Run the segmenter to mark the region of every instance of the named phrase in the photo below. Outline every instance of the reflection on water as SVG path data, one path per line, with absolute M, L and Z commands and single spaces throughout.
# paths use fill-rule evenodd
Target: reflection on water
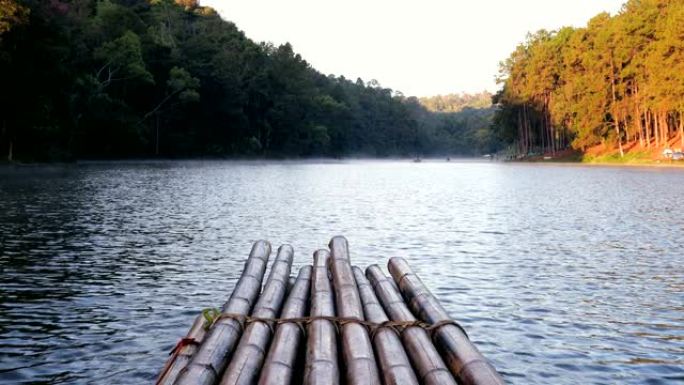
M 325 245 L 332 235 L 344 234 L 349 238 L 354 264 L 384 263 L 390 255 L 404 255 L 458 321 L 464 324 L 474 341 L 511 384 L 663 384 L 684 382 L 684 200 L 684 170 L 600 168 L 448 162 L 358 162 L 330 163 L 190 162 L 116 163 L 0 170 L 0 383 L 24 384 L 91 383 L 125 384 L 152 382 L 176 339 L 183 335 L 201 308 L 221 305 L 232 289 L 253 240 L 263 238 L 296 246 L 296 264 L 308 263 L 312 251 Z

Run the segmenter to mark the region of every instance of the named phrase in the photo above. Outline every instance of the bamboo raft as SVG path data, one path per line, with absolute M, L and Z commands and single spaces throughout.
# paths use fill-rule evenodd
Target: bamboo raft
M 279 248 L 263 289 L 262 284 L 271 251 L 269 242 L 259 241 L 254 244 L 233 292 L 220 311 L 208 309 L 196 318 L 187 335 L 176 345 L 157 379 L 157 385 L 274 385 L 278 384 L 331 385 L 345 384 L 350 385 L 503 385 L 503 379 L 470 341 L 462 327 L 451 318 L 439 302 L 402 258 L 390 258 L 388 265 L 390 278 L 375 264 L 364 270 L 351 265 L 347 240 L 339 235 L 329 242 L 329 250 L 317 250 L 313 256 L 313 264 L 301 267 L 295 277 L 290 277 L 294 251 L 290 245 L 284 245 Z

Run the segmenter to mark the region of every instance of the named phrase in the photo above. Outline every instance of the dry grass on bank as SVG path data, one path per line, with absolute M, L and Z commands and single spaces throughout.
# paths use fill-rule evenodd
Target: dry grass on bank
M 676 136 L 668 141 L 666 146 L 662 145 L 658 147 L 652 142 L 650 148 L 640 145 L 638 141 L 632 141 L 623 144 L 624 156 L 620 156 L 619 150 L 616 145 L 604 144 L 597 145 L 589 148 L 584 152 L 570 149 L 561 151 L 554 154 L 548 153 L 541 155 L 525 158 L 524 161 L 537 162 L 577 162 L 591 164 L 639 165 L 642 166 L 673 166 L 684 167 L 684 160 L 680 161 L 674 161 L 663 156 L 663 149 L 668 148 L 674 151 L 681 151 L 684 147 L 679 136 Z

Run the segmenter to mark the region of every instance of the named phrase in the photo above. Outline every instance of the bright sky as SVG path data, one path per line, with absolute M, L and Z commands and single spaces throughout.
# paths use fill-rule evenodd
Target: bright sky
M 464 92 L 496 91 L 497 87 L 494 80 L 498 70 L 498 63 L 509 55 L 528 32 L 543 28 L 552 29 L 567 25 L 584 26 L 591 17 L 603 11 L 615 14 L 625 0 L 357 0 L 336 1 L 316 0 L 202 0 L 201 3 L 217 9 L 224 19 L 232 21 L 252 39 L 280 44 L 288 42 L 315 68 L 325 74 L 343 75 L 352 80 L 361 77 L 365 82 L 375 78 L 385 87 L 401 91 L 407 95 L 423 96 Z

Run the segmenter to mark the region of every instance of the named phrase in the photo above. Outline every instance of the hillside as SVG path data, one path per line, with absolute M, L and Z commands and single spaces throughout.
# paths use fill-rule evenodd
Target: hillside
M 380 85 L 377 81 L 352 80 L 318 72 L 289 43 L 278 46 L 253 41 L 233 23 L 223 20 L 215 11 L 192 0 L 7 0 L 0 2 L 0 84 L 4 85 L 0 100 L 3 110 L 0 135 L 0 150 L 4 159 L 30 161 L 146 157 L 296 157 L 361 155 L 374 157 L 443 154 L 471 154 L 490 150 L 497 140 L 483 131 L 488 124 L 471 113 L 445 123 L 414 99 Z
M 500 81 L 504 88 L 494 97 L 498 107 L 493 128 L 504 141 L 510 143 L 513 151 L 522 156 L 542 153 L 550 155 L 570 149 L 588 154 L 587 158 L 609 158 L 617 151 L 617 158 L 627 161 L 636 153 L 645 158 L 657 158 L 660 153 L 684 136 L 684 0 L 629 0 L 615 16 L 604 13 L 594 16 L 584 28 L 565 27 L 555 31 L 542 30 L 532 34 L 501 64 Z
M 466 108 L 477 109 L 486 109 L 492 107 L 492 99 L 493 95 L 491 93 L 484 91 L 484 92 L 473 94 L 469 94 L 465 93 L 457 94 L 438 95 L 430 97 L 423 97 L 419 99 L 421 104 L 426 107 L 430 112 L 451 113 L 459 112 Z

